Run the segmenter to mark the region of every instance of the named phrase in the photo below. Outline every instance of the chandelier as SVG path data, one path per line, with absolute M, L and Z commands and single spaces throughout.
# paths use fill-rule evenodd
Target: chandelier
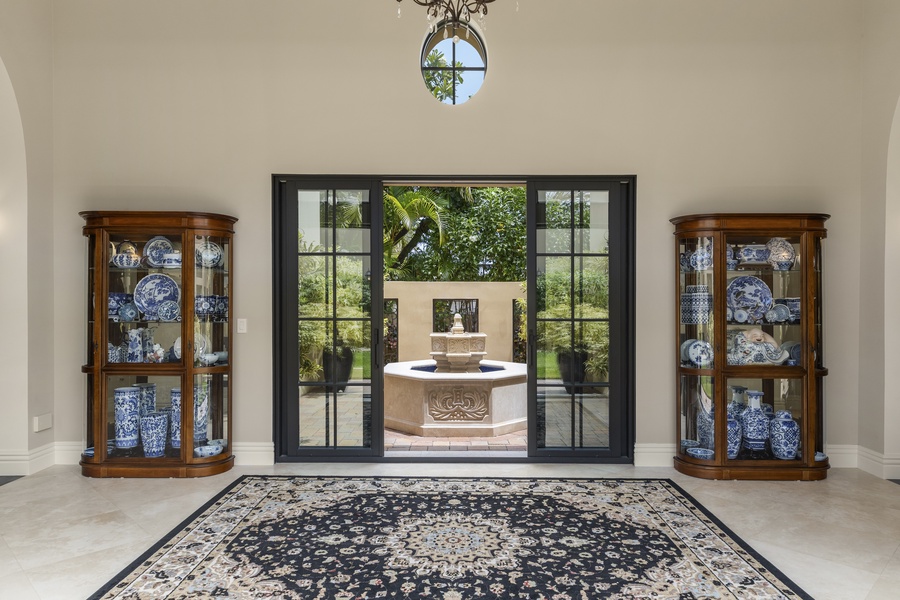
M 496 0 L 412 0 L 417 4 L 426 8 L 426 14 L 429 30 L 434 33 L 439 25 L 454 27 L 464 25 L 467 29 L 473 15 L 477 15 L 482 28 L 488 12 L 488 5 Z M 400 9 L 398 5 L 398 19 L 401 15 Z M 398 4 L 404 0 L 397 0 Z

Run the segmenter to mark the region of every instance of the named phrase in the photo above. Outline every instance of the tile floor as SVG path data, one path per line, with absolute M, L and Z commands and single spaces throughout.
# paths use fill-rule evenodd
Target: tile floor
M 269 467 L 236 467 L 227 473 L 200 479 L 93 479 L 82 477 L 77 466 L 56 466 L 0 486 L 0 598 L 19 600 L 83 600 L 240 474 L 355 475 L 383 475 L 613 477 L 669 477 L 719 517 L 728 526 L 818 600 L 896 600 L 900 595 L 900 486 L 854 469 L 832 469 L 824 482 L 762 482 L 706 481 L 684 476 L 669 468 L 638 468 L 631 466 L 570 464 L 424 463 L 350 463 L 277 465 Z

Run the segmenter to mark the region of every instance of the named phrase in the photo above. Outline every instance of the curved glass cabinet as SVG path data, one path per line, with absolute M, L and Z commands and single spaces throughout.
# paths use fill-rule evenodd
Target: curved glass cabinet
M 87 363 L 82 369 L 88 379 L 86 444 L 80 461 L 83 475 L 95 477 L 190 477 L 212 475 L 231 469 L 234 461 L 231 440 L 231 341 L 233 217 L 208 213 L 174 212 L 82 211 L 88 250 Z
M 824 480 L 830 464 L 823 448 L 823 383 L 828 370 L 824 367 L 821 278 L 822 252 L 827 214 L 707 214 L 678 217 L 670 221 L 675 225 L 676 255 L 677 389 L 677 445 L 674 467 L 682 473 L 710 479 L 747 479 Z

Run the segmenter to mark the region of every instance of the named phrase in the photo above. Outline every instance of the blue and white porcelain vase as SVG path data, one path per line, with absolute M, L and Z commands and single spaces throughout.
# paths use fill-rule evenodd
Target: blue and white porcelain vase
M 137 447 L 139 442 L 139 427 L 140 411 L 139 407 L 140 397 L 140 388 L 132 386 L 115 388 L 114 392 L 115 436 L 115 446 L 119 449 L 128 449 Z
M 156 412 L 156 383 L 140 383 L 135 385 L 140 389 L 140 416 L 142 417 L 150 413 Z
M 736 459 L 740 451 L 743 431 L 742 426 L 735 416 L 729 415 L 727 422 L 727 459 Z
M 151 412 L 140 419 L 141 439 L 145 457 L 160 457 L 164 455 L 168 430 L 168 414 L 164 412 Z
M 209 417 L 209 407 L 208 384 L 195 384 L 193 401 L 194 403 L 194 423 L 193 438 L 194 446 L 205 442 L 208 438 L 207 430 Z
M 170 437 L 170 441 L 172 448 L 181 448 L 181 388 L 173 388 L 170 393 L 171 402 L 170 415 L 170 424 L 171 430 Z
M 741 417 L 742 435 L 742 447 L 755 452 L 764 451 L 768 440 L 769 430 L 769 419 L 763 411 L 761 407 L 762 392 L 748 389 L 747 394 L 749 401 L 749 406 L 744 411 Z
M 143 344 L 143 328 L 138 328 L 128 330 L 126 363 L 142 363 L 144 359 Z
M 699 447 L 714 450 L 714 411 L 712 406 L 708 412 L 704 409 L 701 402 L 696 418 L 697 432 Z
M 770 422 L 770 444 L 772 452 L 776 458 L 783 460 L 792 460 L 796 458 L 799 447 L 800 437 L 800 431 L 799 426 L 795 420 L 793 420 L 791 412 L 786 410 L 782 410 L 777 412 L 774 417 Z
M 732 390 L 732 398 L 727 408 L 728 413 L 738 419 L 739 419 L 746 408 L 746 405 L 743 400 L 743 394 L 747 389 L 746 387 L 734 385 L 735 386 L 730 386 Z

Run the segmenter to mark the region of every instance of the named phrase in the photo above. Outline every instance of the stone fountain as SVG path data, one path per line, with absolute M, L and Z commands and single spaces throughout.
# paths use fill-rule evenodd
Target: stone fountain
M 410 361 L 386 364 L 384 370 L 384 394 L 385 426 L 405 433 L 430 437 L 490 437 L 525 429 L 527 421 L 526 389 L 527 369 L 525 364 L 486 360 L 486 333 L 465 333 L 459 313 L 449 333 L 431 333 L 431 360 Z

